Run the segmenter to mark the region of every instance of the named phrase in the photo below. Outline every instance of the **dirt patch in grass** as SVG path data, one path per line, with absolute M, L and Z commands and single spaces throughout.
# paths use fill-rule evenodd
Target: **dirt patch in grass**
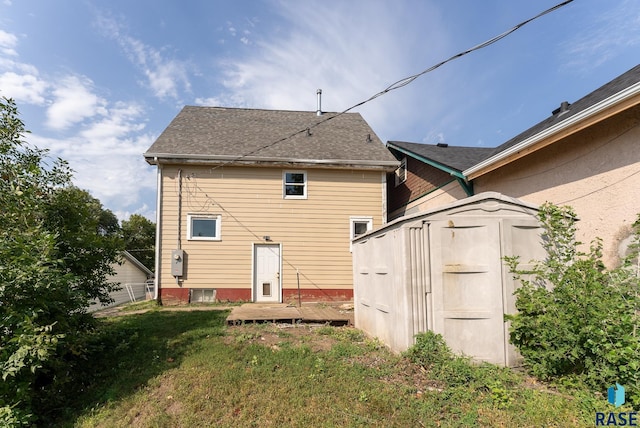
M 230 326 L 227 329 L 227 335 L 224 340 L 225 344 L 241 343 L 248 344 L 259 344 L 270 348 L 276 350 L 285 345 L 293 347 L 307 346 L 314 352 L 328 351 L 340 340 L 329 335 L 322 335 L 317 333 L 318 329 L 324 326 L 304 324 L 270 323 L 253 323 Z

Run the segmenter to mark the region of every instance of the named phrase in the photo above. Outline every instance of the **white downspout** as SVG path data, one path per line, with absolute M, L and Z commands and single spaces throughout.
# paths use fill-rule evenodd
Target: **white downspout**
M 161 266 L 160 252 L 161 240 L 161 206 L 162 184 L 162 178 L 161 165 L 158 163 L 157 156 L 154 160 L 158 166 L 157 173 L 157 190 L 156 213 L 156 229 L 155 252 L 155 267 L 154 290 L 154 300 L 158 300 L 159 293 Z
M 382 187 L 382 224 L 386 224 L 388 220 L 387 203 L 387 174 L 384 170 L 381 174 L 382 176 L 382 181 L 381 179 Z

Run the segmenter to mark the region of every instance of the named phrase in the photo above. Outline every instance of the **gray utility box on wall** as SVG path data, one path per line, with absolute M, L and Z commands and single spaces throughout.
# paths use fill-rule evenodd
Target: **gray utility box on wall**
M 172 250 L 171 259 L 171 272 L 172 276 L 176 277 L 180 277 L 184 276 L 184 250 L 180 249 L 175 249 L 177 250 Z
M 515 298 L 513 294 L 517 285 L 503 260 L 504 256 L 520 256 L 521 268 L 526 269 L 530 260 L 542 260 L 545 256 L 540 237 L 542 231 L 537 218 L 537 207 L 494 192 L 488 192 L 471 197 L 422 213 L 400 218 L 353 241 L 355 326 L 378 338 L 395 351 L 400 352 L 414 345 L 414 335 L 429 330 L 441 334 L 454 352 L 468 355 L 476 360 L 509 366 L 519 365 L 520 358 L 515 348 L 509 344 L 508 324 L 504 320 L 504 314 L 515 313 Z

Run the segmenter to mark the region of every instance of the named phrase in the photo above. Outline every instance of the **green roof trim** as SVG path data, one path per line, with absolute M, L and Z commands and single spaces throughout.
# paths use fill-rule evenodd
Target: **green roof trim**
M 467 180 L 466 176 L 457 170 L 432 160 L 413 152 L 393 144 L 392 142 L 388 142 L 387 147 L 411 157 L 431 166 L 448 173 L 456 179 L 468 196 L 474 196 L 473 188 L 473 184 Z

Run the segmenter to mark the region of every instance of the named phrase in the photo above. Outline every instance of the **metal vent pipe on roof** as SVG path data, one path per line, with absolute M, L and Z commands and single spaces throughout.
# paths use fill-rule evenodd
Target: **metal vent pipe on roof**
M 569 102 L 565 101 L 562 101 L 560 107 L 552 111 L 552 115 L 554 115 L 560 113 L 564 113 L 568 111 L 571 104 Z
M 323 90 L 319 89 L 317 91 L 317 113 L 316 111 L 317 116 L 321 116 L 322 115 L 321 102 L 321 97 L 322 91 Z

